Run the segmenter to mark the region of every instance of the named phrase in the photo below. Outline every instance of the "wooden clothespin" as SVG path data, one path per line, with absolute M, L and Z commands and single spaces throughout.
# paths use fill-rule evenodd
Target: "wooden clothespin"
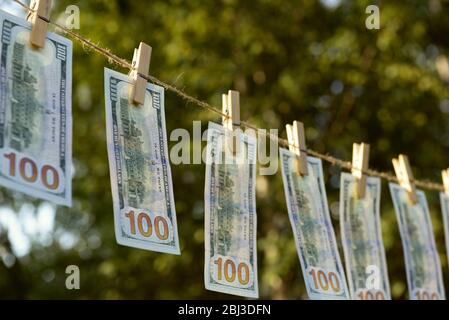
M 296 167 L 299 174 L 303 176 L 308 175 L 308 171 L 307 156 L 305 138 L 305 132 L 303 123 L 298 121 L 294 121 L 292 126 L 290 125 L 286 125 L 287 134 L 289 146 L 289 150 L 297 156 Z
M 234 90 L 229 90 L 227 94 L 222 94 L 222 112 L 227 115 L 222 117 L 223 127 L 231 131 L 231 132 L 240 127 L 240 103 L 239 92 Z M 237 144 L 237 140 L 236 142 L 237 137 L 234 137 L 232 144 L 232 150 L 234 155 L 236 154 Z
M 34 11 L 29 11 L 27 18 L 28 21 L 32 23 L 32 26 L 30 36 L 30 41 L 31 45 L 37 48 L 43 48 L 45 45 L 45 43 L 50 16 L 52 0 L 32 0 L 30 4 L 30 8 Z
M 222 111 L 228 116 L 223 116 L 223 126 L 227 129 L 233 131 L 236 127 L 240 127 L 240 103 L 239 92 L 234 90 L 229 90 L 227 94 L 222 94 Z
M 449 197 L 449 168 L 447 169 L 442 171 L 442 177 L 444 186 L 444 190 L 447 196 L 448 195 Z
M 355 143 L 353 145 L 352 170 L 351 168 L 352 175 L 357 179 L 357 197 L 361 199 L 364 198 L 366 189 L 366 174 L 363 172 L 368 169 L 370 145 L 363 143 L 359 144 Z
M 400 154 L 397 160 L 396 157 L 392 160 L 395 172 L 401 186 L 406 189 L 410 201 L 415 205 L 418 201 L 417 195 L 416 193 L 416 189 L 413 183 L 413 176 L 409 162 L 408 157 L 405 155 Z
M 152 51 L 152 47 L 140 41 L 139 48 L 134 50 L 134 53 L 132 65 L 132 69 L 129 74 L 134 82 L 131 92 L 131 99 L 134 104 L 139 105 L 143 105 L 145 101 L 145 97 L 147 85 L 147 79 L 143 78 L 148 76 L 149 72 L 151 55 Z

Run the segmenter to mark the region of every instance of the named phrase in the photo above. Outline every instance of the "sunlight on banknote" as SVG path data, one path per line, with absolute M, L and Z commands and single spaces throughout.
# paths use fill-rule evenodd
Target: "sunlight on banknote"
M 136 106 L 130 102 L 130 87 L 132 82 L 128 76 L 105 68 L 105 91 L 108 151 L 112 192 L 114 205 L 114 218 L 117 243 L 124 245 L 154 251 L 176 254 L 180 254 L 171 172 L 168 155 L 164 108 L 164 88 L 148 83 L 144 106 Z
M 1 50 L 0 105 L 0 184 L 7 187 L 41 199 L 49 200 L 57 204 L 71 206 L 72 144 L 72 121 L 71 98 L 72 66 L 72 45 L 71 41 L 53 33 L 48 33 L 44 48 L 40 49 L 31 48 L 29 42 L 30 24 L 24 20 L 0 11 L 1 38 L 2 42 Z
M 331 223 L 323 177 L 321 160 L 313 157 L 308 157 L 308 175 L 300 177 L 295 166 L 296 156 L 288 150 L 280 148 L 282 174 L 289 218 L 292 226 L 296 246 L 309 298 L 317 300 L 350 299 L 344 272 L 337 246 L 333 227 Z
M 345 258 L 346 272 L 352 299 L 361 300 L 382 300 L 391 299 L 390 289 L 385 254 L 382 238 L 380 222 L 380 200 L 381 182 L 379 178 L 367 177 L 366 186 L 366 193 L 363 199 L 359 199 L 356 192 L 357 184 L 357 180 L 352 174 L 346 173 L 341 173 L 340 200 L 340 220 L 343 248 Z
M 213 123 L 209 123 L 208 136 L 206 173 L 205 192 L 205 285 L 206 289 L 230 294 L 254 298 L 258 298 L 256 233 L 257 225 L 255 201 L 256 151 L 256 139 L 243 133 L 237 136 L 241 149 L 235 156 L 226 149 L 230 140 L 227 136 L 228 131 L 222 127 Z
M 418 204 L 413 204 L 409 201 L 407 191 L 397 184 L 391 183 L 389 185 L 398 222 L 403 246 L 408 286 L 410 300 L 445 300 L 445 295 L 440 260 L 437 250 L 426 197 L 423 191 L 417 190 Z

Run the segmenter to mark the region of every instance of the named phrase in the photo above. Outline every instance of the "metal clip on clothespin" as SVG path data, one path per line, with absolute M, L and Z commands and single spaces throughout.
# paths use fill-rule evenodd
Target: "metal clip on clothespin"
M 229 90 L 227 94 L 222 94 L 222 112 L 227 115 L 222 117 L 222 121 L 223 127 L 233 132 L 235 129 L 240 128 L 240 103 L 239 92 L 234 90 Z M 236 155 L 237 151 L 237 145 L 238 147 L 237 140 L 239 138 L 233 135 L 231 146 L 233 155 Z
M 27 19 L 32 25 L 30 36 L 30 42 L 33 47 L 41 49 L 45 46 L 45 44 L 50 16 L 52 0 L 32 0 L 30 4 L 31 11 L 28 12 Z
M 444 188 L 444 190 L 445 194 L 449 196 L 449 168 L 447 169 L 442 171 L 442 177 Z
M 354 143 L 353 146 L 352 168 L 351 171 L 352 175 L 356 178 L 357 184 L 357 196 L 360 200 L 365 197 L 366 189 L 366 175 L 364 172 L 368 169 L 370 145 L 363 143 L 360 144 Z
M 299 174 L 303 176 L 308 175 L 307 152 L 305 140 L 305 132 L 303 123 L 298 121 L 294 121 L 293 125 L 286 125 L 286 128 L 289 146 L 289 150 L 297 156 L 296 167 Z
M 134 104 L 139 105 L 143 105 L 145 102 L 145 97 L 147 85 L 147 79 L 143 78 L 148 76 L 149 72 L 151 55 L 152 51 L 152 47 L 146 44 L 147 43 L 140 42 L 138 49 L 135 49 L 132 64 L 132 69 L 129 74 L 134 82 L 131 92 L 131 99 Z
M 418 201 L 415 185 L 413 183 L 413 176 L 409 162 L 408 157 L 405 155 L 400 154 L 397 160 L 396 157 L 392 160 L 395 172 L 400 184 L 407 192 L 410 201 L 415 205 Z

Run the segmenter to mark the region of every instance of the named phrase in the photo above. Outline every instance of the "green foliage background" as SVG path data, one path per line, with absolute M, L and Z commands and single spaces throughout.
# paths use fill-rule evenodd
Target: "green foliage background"
M 51 17 L 63 16 L 66 6 L 76 4 L 82 13 L 79 33 L 130 61 L 135 46 L 142 40 L 152 46 L 151 74 L 217 106 L 221 106 L 221 94 L 232 88 L 241 91 L 241 117 L 262 128 L 279 128 L 281 136 L 285 136 L 284 125 L 295 120 L 302 120 L 306 125 L 308 147 L 350 160 L 353 141 L 371 143 L 370 165 L 379 170 L 392 171 L 391 158 L 400 153 L 409 154 L 416 177 L 440 181 L 440 170 L 448 166 L 449 128 L 449 71 L 446 66 L 449 50 L 449 4 L 448 0 L 368 1 L 341 0 L 339 6 L 331 8 L 316 0 L 263 0 L 253 1 L 219 0 L 202 1 L 160 0 L 145 1 L 105 0 L 59 0 Z M 119 246 L 115 243 L 112 204 L 106 146 L 103 77 L 103 67 L 111 67 L 105 59 L 74 42 L 73 81 L 73 154 L 76 172 L 73 181 L 73 208 L 57 208 L 53 242 L 47 245 L 35 242 L 29 254 L 17 260 L 11 268 L 0 263 L 0 298 L 126 299 L 231 298 L 227 295 L 206 291 L 203 283 L 204 233 L 203 211 L 204 165 L 172 165 L 173 180 L 182 256 L 173 256 Z M 259 176 L 257 192 L 259 283 L 261 299 L 306 299 L 305 289 L 286 207 L 280 172 L 273 176 Z M 407 299 L 405 271 L 401 242 L 387 184 L 384 180 L 382 196 L 382 226 L 393 298 Z M 201 120 L 203 131 L 209 121 L 221 121 L 217 117 L 166 92 L 167 129 L 184 128 L 192 132 L 192 120 Z M 427 192 L 439 252 L 448 291 L 449 277 L 440 207 L 437 192 Z M 337 206 L 340 169 L 323 162 L 334 226 L 340 244 Z M 25 202 L 37 206 L 42 202 L 1 188 L 2 205 L 18 211 Z M 81 272 L 81 289 L 70 291 L 65 288 L 65 267 L 71 264 L 79 265 Z M 367 30 L 365 7 L 376 3 L 381 9 L 381 30 Z M 65 249 L 60 240 L 67 231 L 78 240 L 73 248 Z M 11 251 L 6 231 L 2 229 L 0 243 L 2 253 Z M 120 73 L 128 71 L 115 67 Z

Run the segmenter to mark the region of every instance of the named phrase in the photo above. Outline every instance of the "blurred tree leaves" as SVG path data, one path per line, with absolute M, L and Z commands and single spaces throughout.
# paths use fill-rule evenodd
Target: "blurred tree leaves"
M 352 143 L 363 141 L 372 145 L 370 165 L 376 169 L 391 171 L 391 158 L 403 152 L 410 156 L 416 177 L 440 181 L 440 170 L 448 166 L 449 122 L 448 62 L 449 2 L 443 0 L 337 1 L 338 6 L 331 8 L 316 0 L 287 1 L 283 0 L 238 1 L 234 0 L 189 1 L 173 0 L 136 1 L 114 0 L 83 0 L 76 2 L 61 0 L 56 3 L 53 15 L 63 14 L 67 5 L 78 4 L 81 14 L 80 34 L 130 60 L 134 49 L 141 40 L 153 46 L 150 74 L 218 107 L 222 101 L 220 95 L 233 87 L 241 92 L 242 117 L 263 128 L 278 128 L 283 136 L 285 123 L 298 119 L 306 123 L 307 143 L 313 149 L 351 160 Z M 204 165 L 172 165 L 173 180 L 182 256 L 171 256 L 118 246 L 114 236 L 112 204 L 106 149 L 103 84 L 103 67 L 111 67 L 105 59 L 75 42 L 73 69 L 73 149 L 75 172 L 73 180 L 74 208 L 57 208 L 54 240 L 45 246 L 34 242 L 32 251 L 9 267 L 0 266 L 0 296 L 4 298 L 146 298 L 226 298 L 230 296 L 206 291 L 203 285 L 203 207 Z M 307 298 L 286 209 L 281 176 L 258 177 L 258 241 L 260 298 Z M 400 239 L 387 185 L 384 181 L 382 197 L 382 224 L 393 298 L 406 298 L 406 283 Z M 170 92 L 166 92 L 167 129 L 184 128 L 192 132 L 192 120 L 202 120 L 203 131 L 208 121 L 220 121 L 218 117 L 182 100 Z M 445 279 L 449 278 L 439 203 L 436 192 L 427 192 Z M 324 163 L 330 207 L 336 208 L 340 170 Z M 79 265 L 81 273 L 81 290 L 71 292 L 65 288 L 65 267 L 71 264 Z M 2 203 L 18 212 L 23 203 L 32 202 L 36 207 L 41 202 L 2 189 Z M 370 4 L 379 4 L 381 15 L 381 30 L 367 30 L 365 8 Z M 74 247 L 65 248 L 60 237 L 73 239 Z M 335 231 L 339 234 L 338 213 L 333 212 Z M 6 235 L 2 232 L 3 249 L 10 248 Z

